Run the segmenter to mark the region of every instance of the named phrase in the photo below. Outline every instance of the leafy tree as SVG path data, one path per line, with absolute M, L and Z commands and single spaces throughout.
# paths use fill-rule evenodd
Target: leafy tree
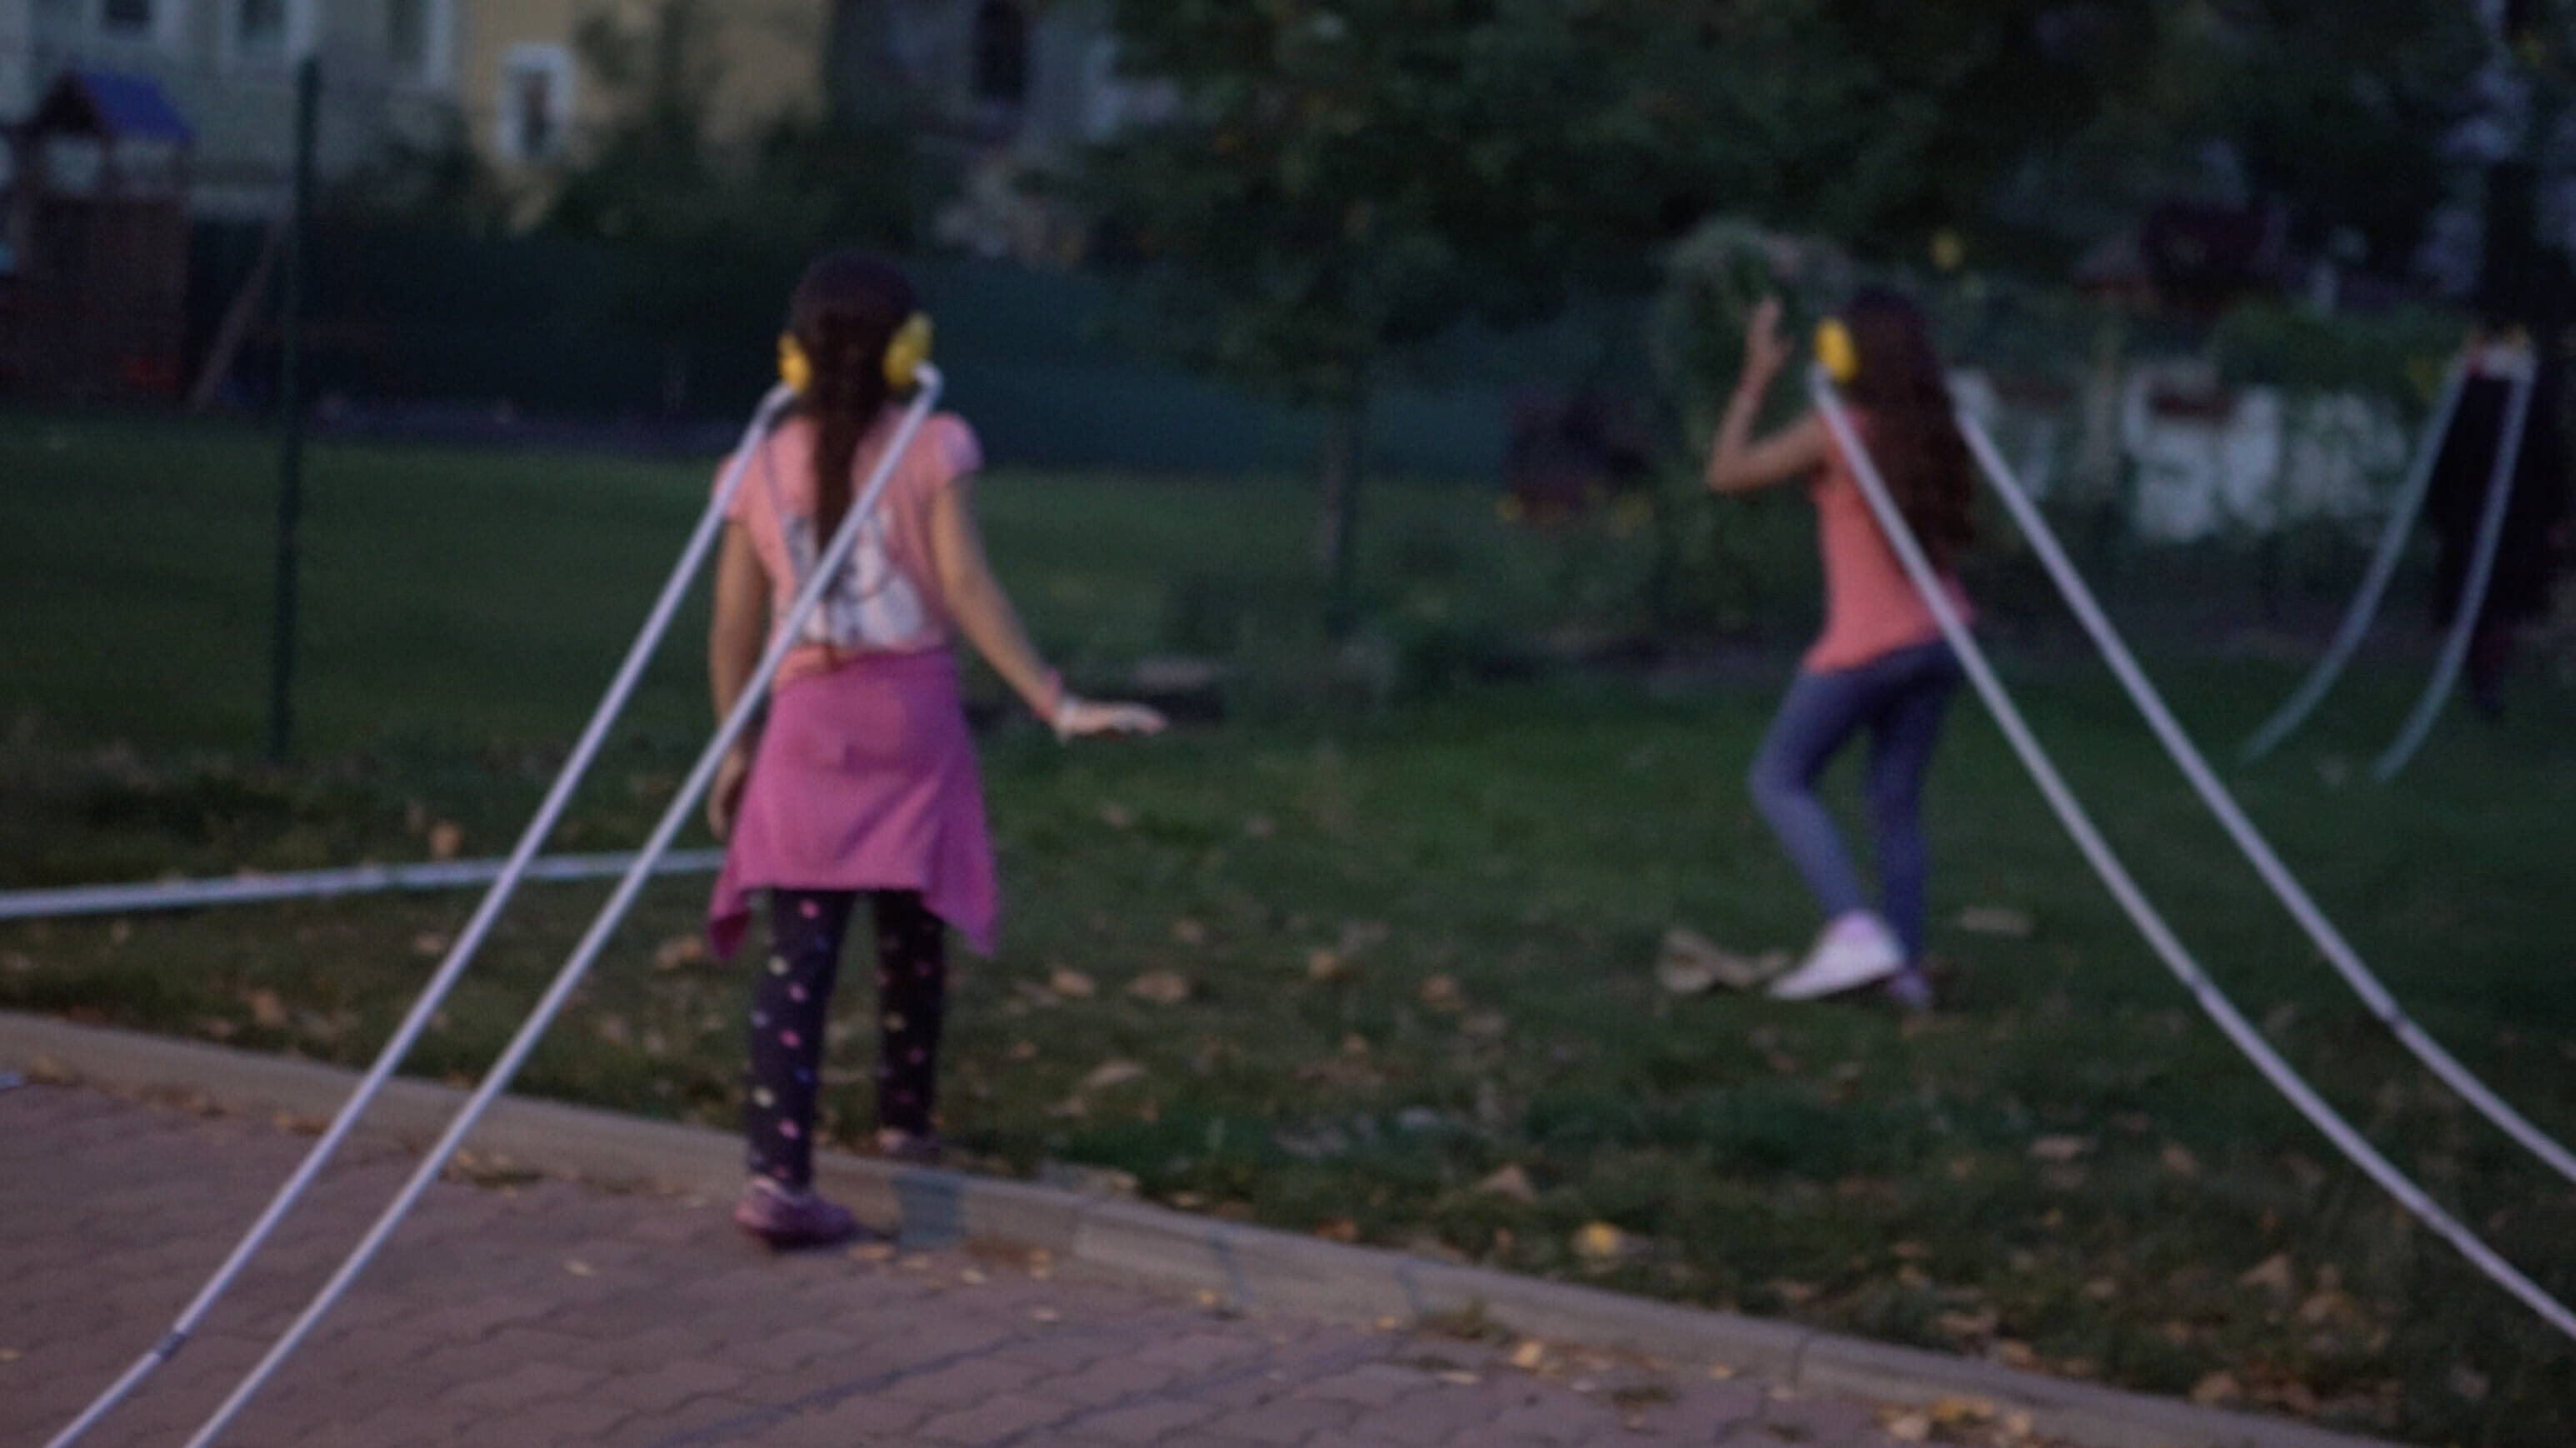
M 1335 580 L 1336 620 L 1345 622 L 1368 396 L 1379 380 L 1412 364 L 1413 349 L 1471 319 L 1536 320 L 1586 286 L 1623 285 L 1643 275 L 1652 245 L 1670 226 L 1661 185 L 1676 110 L 1655 69 L 1634 66 L 1668 25 L 1649 0 L 1570 5 L 1557 0 L 1348 0 L 1332 7 L 1289 0 L 1119 0 L 1115 13 L 1127 71 L 1176 88 L 1178 118 L 1115 138 L 1090 157 L 1088 194 L 1148 258 L 1134 275 L 1164 345 L 1198 367 L 1324 414 L 1322 562 Z

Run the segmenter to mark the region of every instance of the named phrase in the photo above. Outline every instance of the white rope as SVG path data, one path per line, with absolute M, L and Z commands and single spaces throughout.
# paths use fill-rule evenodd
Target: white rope
M 2374 778 L 2384 785 L 2406 766 L 2430 733 L 2448 701 L 2467 656 L 2491 585 L 2493 570 L 2538 384 L 2537 367 L 2518 376 L 2501 430 L 2470 570 L 2463 584 L 2453 624 L 2431 680 L 2403 728 L 2374 766 Z
M 2433 412 L 2415 450 L 2408 477 L 2394 500 L 2381 538 L 2362 583 L 2329 646 L 2300 686 L 2268 721 L 2246 740 L 2240 751 L 2241 762 L 2255 763 L 2290 738 L 2334 687 L 2371 628 L 2420 514 L 2465 386 L 2468 364 L 2465 354 L 2452 362 Z
M 1990 482 L 2089 635 L 2178 768 L 2274 894 L 2336 970 L 2370 1009 L 2418 1059 L 2491 1121 L 2570 1181 L 2576 1183 L 2576 1156 L 2523 1117 L 2426 1033 L 2408 1014 L 2319 907 L 2242 808 L 2178 722 L 2063 549 L 2044 515 L 2021 489 L 1988 434 L 1963 411 L 1959 419 L 1963 435 Z
M 2570 1338 L 2576 1338 L 2576 1315 L 2453 1218 L 2374 1148 L 2288 1065 L 2197 964 L 2113 852 L 2031 731 L 1949 598 L 1859 437 L 1828 379 L 1819 370 L 1810 379 L 1817 406 L 1853 467 L 1853 473 L 1884 533 L 1998 725 L 2071 838 L 2147 942 L 2213 1021 L 2279 1092 L 2350 1159 L 2420 1221 L 2451 1244 L 2489 1277 Z
M 180 1315 L 165 1336 L 47 1444 L 47 1448 L 70 1448 L 186 1343 L 325 1166 L 398 1067 L 474 957 L 560 819 L 631 696 L 712 549 L 750 452 L 795 398 L 782 387 L 764 399 L 723 478 L 608 689 L 517 845 L 430 981 L 348 1101 L 228 1257 Z
M 354 867 L 273 874 L 246 874 L 233 877 L 0 891 L 0 921 L 134 914 L 341 897 L 354 894 L 449 890 L 496 883 L 510 868 L 508 859 L 488 859 Z M 584 854 L 540 857 L 526 864 L 523 874 L 525 882 L 570 882 L 615 877 L 632 864 L 632 854 Z M 675 852 L 656 866 L 663 875 L 706 873 L 722 867 L 722 851 Z
M 411 1177 L 324 1286 L 254 1368 L 193 1435 L 185 1448 L 209 1448 L 335 1305 L 430 1186 L 488 1107 L 508 1086 L 605 947 L 646 884 L 652 862 L 668 850 L 725 757 L 750 724 L 780 666 L 798 642 L 803 626 L 838 578 L 896 468 L 909 449 L 943 389 L 939 372 L 924 364 L 920 388 L 870 478 L 847 513 L 818 564 L 775 629 L 743 693 L 710 740 L 652 832 L 635 863 L 624 876 L 535 1008 Z

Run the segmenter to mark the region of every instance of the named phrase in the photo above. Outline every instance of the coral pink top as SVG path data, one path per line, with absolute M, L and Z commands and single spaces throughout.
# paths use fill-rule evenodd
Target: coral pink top
M 964 421 L 948 413 L 930 417 L 896 469 L 856 548 L 777 677 L 779 686 L 827 671 L 838 662 L 858 655 L 915 653 L 946 647 L 952 632 L 950 616 L 936 585 L 930 530 L 932 506 L 939 492 L 983 465 L 979 442 Z M 772 617 L 784 618 L 827 540 L 816 538 L 817 484 L 813 462 L 814 432 L 811 422 L 796 417 L 761 442 L 726 517 L 746 529 L 772 587 Z M 852 488 L 864 487 L 895 428 L 898 413 L 890 407 L 857 451 Z
M 1810 490 L 1819 518 L 1819 537 L 1827 594 L 1825 630 L 1803 659 L 1803 669 L 1811 674 L 1856 669 L 1894 652 L 1941 639 L 1939 624 L 1880 528 L 1838 440 L 1834 440 Z M 1944 578 L 1947 591 L 1963 622 L 1973 622 L 1974 611 L 1954 578 Z M 1867 420 L 1855 419 L 1866 438 Z

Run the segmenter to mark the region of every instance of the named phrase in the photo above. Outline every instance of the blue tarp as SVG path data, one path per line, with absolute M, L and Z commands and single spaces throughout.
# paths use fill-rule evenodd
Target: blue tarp
M 186 144 L 194 140 L 194 131 L 157 82 L 142 76 L 96 69 L 77 69 L 64 73 L 36 114 L 38 126 L 57 121 L 64 106 L 79 105 L 87 126 L 108 139 L 158 141 Z

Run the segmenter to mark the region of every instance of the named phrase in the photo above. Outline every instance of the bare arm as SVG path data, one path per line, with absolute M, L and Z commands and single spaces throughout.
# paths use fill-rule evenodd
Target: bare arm
M 933 561 L 942 595 L 962 632 L 1008 686 L 1041 718 L 1051 718 L 1061 700 L 1062 688 L 1032 644 L 1012 602 L 991 569 L 973 507 L 972 478 L 961 478 L 939 492 L 930 518 Z
M 709 674 L 714 715 L 719 722 L 728 717 L 743 693 L 759 661 L 768 628 L 769 583 L 745 527 L 729 523 L 724 534 L 717 570 L 709 648 Z
M 1038 654 L 1006 592 L 990 567 L 974 512 L 971 478 L 961 478 L 939 492 L 930 518 L 933 565 L 950 612 L 967 639 L 1029 707 L 1063 738 L 1100 734 L 1155 734 L 1166 726 L 1161 714 L 1139 705 L 1094 703 L 1071 696 Z
M 1706 474 L 1707 486 L 1719 493 L 1743 493 L 1774 485 L 1813 471 L 1827 456 L 1827 433 L 1821 419 L 1812 412 L 1782 431 L 1756 441 L 1751 434 L 1765 398 L 1792 355 L 1790 345 L 1777 334 L 1781 308 L 1775 298 L 1759 304 L 1747 328 L 1744 372 L 1721 421 Z
M 745 528 L 734 523 L 726 528 L 717 571 L 709 649 L 709 676 L 714 713 L 719 722 L 731 715 L 758 665 L 768 630 L 769 582 Z M 754 746 L 747 735 L 736 742 L 721 765 L 709 793 L 707 805 L 710 826 L 720 839 L 728 835 L 749 771 Z

